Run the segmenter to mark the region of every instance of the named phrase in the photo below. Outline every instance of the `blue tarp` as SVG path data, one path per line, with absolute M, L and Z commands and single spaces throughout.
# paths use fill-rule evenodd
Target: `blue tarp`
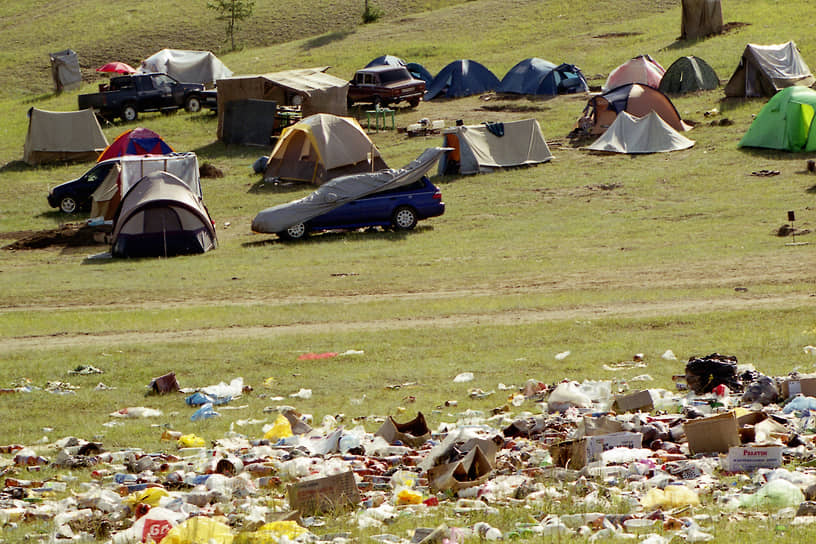
M 457 60 L 444 67 L 431 82 L 424 98 L 425 101 L 441 96 L 452 98 L 468 96 L 494 90 L 499 87 L 500 83 L 498 79 L 491 71 L 481 64 L 472 60 Z
M 529 58 L 520 62 L 508 71 L 502 80 L 498 92 L 535 95 L 554 95 L 588 91 L 589 87 L 585 78 L 581 72 L 576 66 L 564 63 L 558 65 L 539 58 Z

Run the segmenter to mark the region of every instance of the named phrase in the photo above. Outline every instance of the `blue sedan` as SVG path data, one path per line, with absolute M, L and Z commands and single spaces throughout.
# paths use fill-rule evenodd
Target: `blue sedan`
M 412 230 L 420 220 L 442 215 L 446 209 L 440 191 L 426 176 L 410 184 L 381 192 L 374 193 L 349 202 L 306 221 L 298 223 L 276 233 L 279 237 L 290 240 L 300 239 L 313 232 L 342 229 L 354 229 L 374 226 L 399 230 Z

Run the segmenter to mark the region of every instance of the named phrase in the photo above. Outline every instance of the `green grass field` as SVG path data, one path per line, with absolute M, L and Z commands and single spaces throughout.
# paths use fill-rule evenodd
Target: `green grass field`
M 221 145 L 212 113 L 143 114 L 137 123 L 104 126 L 109 141 L 134 125 L 155 129 L 178 151 L 193 151 L 225 172 L 225 178 L 203 179 L 205 200 L 217 227 L 220 248 L 202 256 L 139 260 L 88 261 L 107 246 L 64 247 L 0 252 L 0 388 L 62 380 L 80 387 L 73 395 L 33 393 L 0 395 L 0 443 L 32 443 L 71 435 L 102 440 L 110 448 L 136 446 L 152 451 L 168 448 L 159 439 L 162 425 L 214 439 L 226 434 L 237 419 L 264 418 L 269 397 L 313 389 L 311 400 L 286 399 L 319 422 L 325 415 L 376 416 L 424 411 L 433 427 L 470 408 L 487 413 L 507 402 L 503 391 L 483 399 L 470 399 L 469 387 L 495 391 L 499 383 L 521 385 L 530 378 L 553 384 L 565 378 L 625 381 L 648 373 L 648 387 L 671 389 L 687 358 L 716 352 L 733 355 L 770 375 L 814 371 L 816 359 L 801 348 L 816 343 L 813 235 L 796 237 L 804 246 L 774 235 L 793 209 L 799 228 L 816 229 L 816 177 L 806 171 L 807 155 L 736 148 L 764 100 L 726 100 L 720 90 L 672 98 L 683 118 L 697 124 L 687 135 L 697 143 L 687 151 L 643 156 L 600 156 L 572 146 L 566 138 L 586 103 L 586 95 L 547 99 L 487 100 L 477 97 L 427 103 L 397 112 L 400 127 L 424 117 L 477 123 L 535 117 L 555 157 L 549 164 L 470 177 L 436 177 L 448 209 L 410 233 L 360 232 L 316 236 L 297 244 L 250 232 L 250 221 L 261 209 L 307 195 L 313 187 L 264 187 L 249 166 L 268 149 Z M 708 60 L 723 82 L 733 73 L 745 44 L 796 41 L 806 61 L 816 65 L 816 41 L 806 14 L 813 9 L 806 1 L 732 0 L 723 4 L 724 21 L 744 23 L 721 35 L 694 42 L 680 42 L 680 0 L 394 2 L 380 2 L 386 14 L 380 22 L 362 27 L 347 4 L 258 2 L 255 19 L 240 32 L 243 50 L 219 55 L 237 75 L 324 64 L 344 79 L 377 55 L 388 53 L 424 64 L 434 73 L 458 57 L 479 60 L 500 77 L 516 62 L 530 56 L 578 64 L 594 85 L 602 85 L 610 70 L 633 56 L 648 52 L 666 68 L 679 56 L 693 54 Z M 88 216 L 70 217 L 47 207 L 47 188 L 82 174 L 90 164 L 25 165 L 21 162 L 28 108 L 75 110 L 77 92 L 51 95 L 46 53 L 69 47 L 78 51 L 87 80 L 81 92 L 91 92 L 102 79 L 92 67 L 112 59 L 132 63 L 164 47 L 219 50 L 223 34 L 201 2 L 100 2 L 92 0 L 46 7 L 27 0 L 7 0 L 0 9 L 0 244 Z M 198 387 L 242 377 L 256 389 L 221 419 L 193 423 L 179 397 L 144 397 L 149 379 L 175 370 L 183 387 Z M 390 167 L 401 167 L 441 137 L 413 138 L 385 130 L 371 135 Z M 801 541 L 813 531 L 779 532 L 771 519 L 729 530 L 727 519 L 717 524 L 716 542 L 753 542 L 772 530 L 778 542 Z M 105 428 L 110 412 L 139 404 L 163 410 L 161 419 Z M 364 354 L 317 361 L 298 361 L 300 353 L 357 350 Z M 647 367 L 612 372 L 603 365 L 630 360 L 635 353 L 644 353 Z M 73 376 L 67 372 L 82 364 L 104 369 L 103 375 Z M 452 384 L 454 375 L 474 371 L 474 383 Z M 762 168 L 781 172 L 772 178 L 751 175 Z M 511 510 L 495 523 L 525 516 Z M 256 438 L 260 425 L 239 430 Z M 444 407 L 445 400 L 458 400 L 458 409 Z M 670 348 L 678 361 L 660 358 Z M 94 391 L 99 381 L 115 390 Z M 412 526 L 402 519 L 393 531 Z M 7 542 L 23 541 L 17 531 Z

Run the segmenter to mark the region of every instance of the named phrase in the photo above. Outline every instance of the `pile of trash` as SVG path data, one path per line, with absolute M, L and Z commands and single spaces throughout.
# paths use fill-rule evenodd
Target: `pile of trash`
M 468 538 L 491 540 L 540 536 L 629 537 L 653 544 L 667 543 L 677 535 L 692 543 L 714 539 L 708 527 L 718 520 L 699 511 L 712 505 L 725 516 L 748 517 L 760 509 L 791 525 L 816 522 L 816 454 L 816 376 L 768 377 L 728 356 L 713 354 L 688 360 L 684 374 L 675 376 L 676 390 L 633 388 L 623 381 L 565 381 L 549 385 L 532 378 L 520 386 L 498 386 L 509 393 L 507 401 L 489 413 L 470 410 L 439 416 L 433 428 L 421 412 L 407 422 L 384 416 L 373 433 L 328 415 L 318 424 L 292 406 L 281 406 L 259 437 L 233 432 L 208 444 L 203 438 L 163 428 L 166 451 L 146 452 L 137 447 L 109 450 L 103 443 L 68 437 L 47 445 L 0 444 L 0 526 L 7 530 L 47 522 L 50 541 L 159 542 L 166 544 L 269 544 L 322 541 L 349 542 L 354 530 L 378 533 L 367 538 L 390 544 L 460 544 Z M 217 408 L 254 391 L 240 379 L 197 389 L 181 389 L 173 373 L 154 379 L 148 386 L 154 394 L 183 394 L 193 420 L 220 417 Z M 488 523 L 504 508 L 523 508 L 528 520 L 498 527 Z M 416 525 L 411 535 L 389 534 L 387 525 L 409 512 Z M 127 407 L 110 415 L 117 418 L 153 417 L 162 413 L 146 407 Z M 320 534 L 328 519 L 341 520 L 349 532 Z M 312 392 L 304 389 L 290 397 L 309 398 Z M 460 383 L 473 379 L 469 372 L 454 378 Z M 473 389 L 473 398 L 493 394 Z M 425 526 L 424 519 L 447 520 Z M 552 513 L 559 502 L 565 511 Z

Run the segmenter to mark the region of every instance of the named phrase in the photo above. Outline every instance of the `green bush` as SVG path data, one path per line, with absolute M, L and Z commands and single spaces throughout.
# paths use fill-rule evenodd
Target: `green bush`
M 366 24 L 375 22 L 381 18 L 384 14 L 383 10 L 377 6 L 369 5 L 367 1 L 366 3 L 362 17 L 363 24 Z

